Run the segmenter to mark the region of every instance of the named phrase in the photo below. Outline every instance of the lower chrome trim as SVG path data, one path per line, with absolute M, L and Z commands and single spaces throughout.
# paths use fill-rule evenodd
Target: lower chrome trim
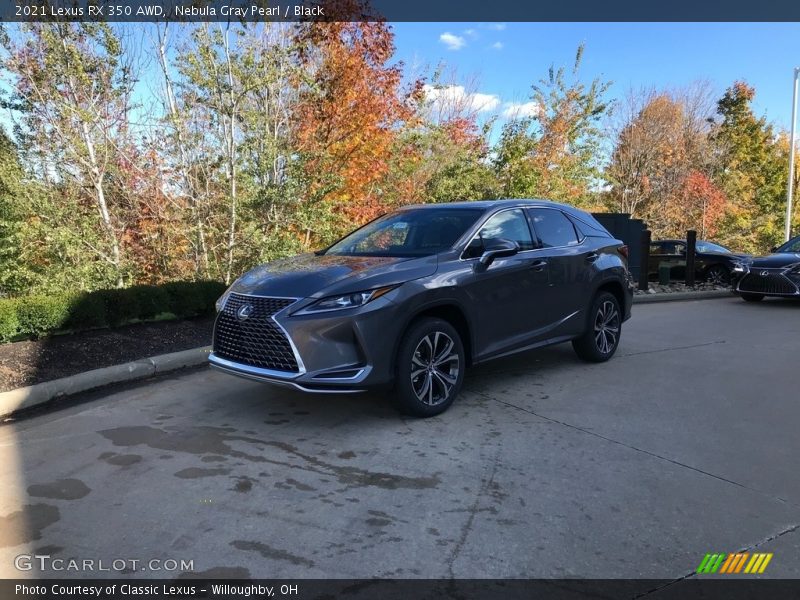
M 330 394 L 364 393 L 366 389 L 347 389 L 343 388 L 323 389 L 308 387 L 293 380 L 298 374 L 277 371 L 244 365 L 223 359 L 211 353 L 209 357 L 210 366 L 225 373 L 260 382 L 293 388 L 307 393 Z

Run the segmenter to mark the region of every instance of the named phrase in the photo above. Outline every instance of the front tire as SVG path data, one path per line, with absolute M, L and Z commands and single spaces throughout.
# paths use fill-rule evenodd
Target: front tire
M 414 323 L 405 334 L 399 347 L 395 387 L 395 403 L 402 413 L 418 417 L 430 417 L 442 413 L 453 403 L 463 383 L 465 366 L 465 355 L 462 341 L 456 329 L 449 322 L 436 318 L 424 318 Z
M 742 299 L 748 302 L 758 302 L 764 299 L 764 294 L 744 293 L 740 293 Z
M 706 270 L 705 277 L 706 282 L 713 285 L 730 285 L 730 271 L 724 265 L 713 265 Z
M 578 356 L 582 359 L 589 362 L 605 362 L 613 356 L 618 347 L 621 333 L 622 318 L 619 303 L 613 294 L 606 292 L 600 292 L 593 300 L 590 309 L 587 329 L 582 336 L 572 341 L 573 348 Z

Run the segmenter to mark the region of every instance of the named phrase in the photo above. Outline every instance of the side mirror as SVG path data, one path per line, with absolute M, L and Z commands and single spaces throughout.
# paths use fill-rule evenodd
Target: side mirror
M 490 266 L 495 259 L 505 257 L 516 255 L 519 251 L 519 246 L 517 242 L 505 239 L 496 239 L 489 242 L 489 245 L 479 258 L 479 262 L 484 268 Z

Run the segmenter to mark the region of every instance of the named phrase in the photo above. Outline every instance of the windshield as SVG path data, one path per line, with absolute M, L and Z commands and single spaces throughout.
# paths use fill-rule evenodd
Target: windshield
M 710 252 L 727 253 L 731 253 L 730 250 L 720 245 L 706 241 L 698 241 L 696 245 L 697 252 Z
M 426 256 L 449 249 L 479 217 L 484 211 L 479 209 L 443 208 L 419 208 L 400 211 L 386 215 L 368 224 L 352 233 L 329 248 L 324 254 L 337 255 L 407 257 Z
M 790 240 L 778 248 L 777 248 L 776 252 L 781 253 L 800 253 L 800 235 Z

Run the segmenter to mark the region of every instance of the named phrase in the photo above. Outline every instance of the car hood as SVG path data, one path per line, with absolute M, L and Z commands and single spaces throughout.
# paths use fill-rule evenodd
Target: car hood
M 747 259 L 751 257 L 750 255 L 742 253 L 728 252 L 727 253 L 714 251 L 710 252 L 706 251 L 708 252 L 697 253 L 705 256 L 725 258 L 732 259 Z
M 778 253 L 762 257 L 757 257 L 753 258 L 749 265 L 751 269 L 754 268 L 779 268 L 798 263 L 800 263 L 800 254 L 794 253 Z
M 429 256 L 417 258 L 393 257 L 317 255 L 310 253 L 271 262 L 257 267 L 244 274 L 230 289 L 235 293 L 283 297 L 314 298 L 360 291 L 400 283 L 433 274 L 437 267 L 437 256 Z

